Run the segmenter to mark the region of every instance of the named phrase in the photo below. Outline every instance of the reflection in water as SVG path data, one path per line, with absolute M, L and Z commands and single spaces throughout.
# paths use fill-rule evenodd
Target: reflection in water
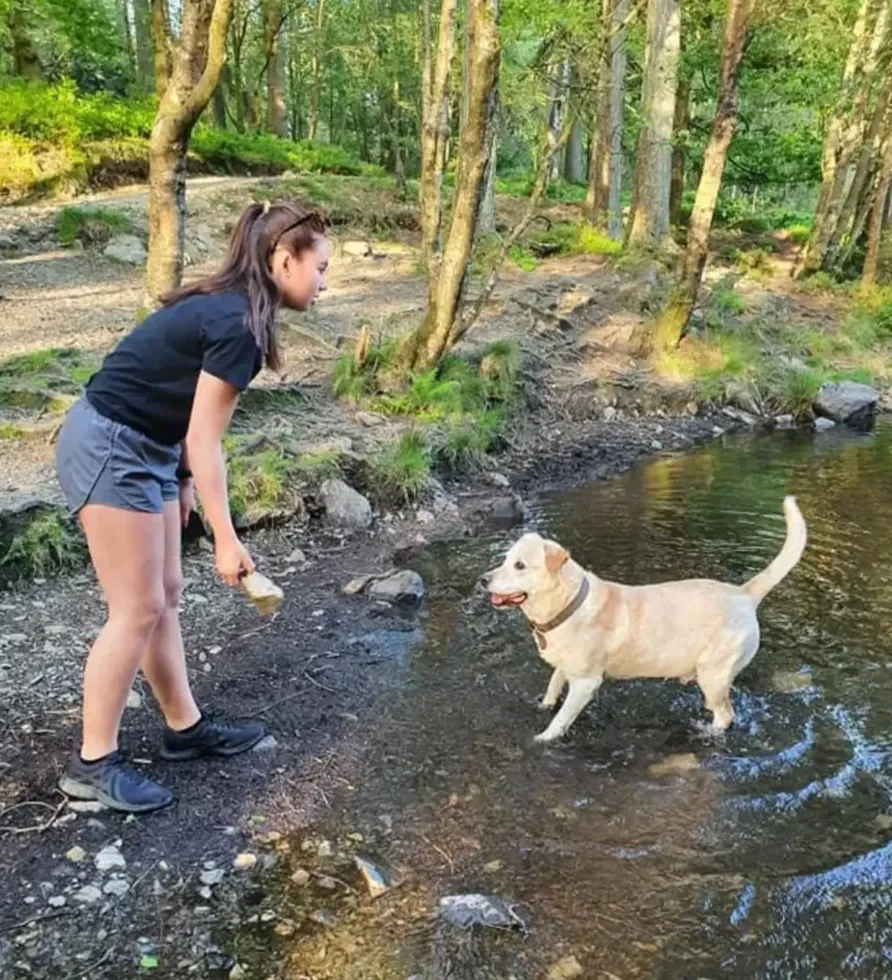
M 697 575 L 744 581 L 775 555 L 784 537 L 781 498 L 796 494 L 811 535 L 801 564 L 761 607 L 762 648 L 733 691 L 739 723 L 723 737 L 705 735 L 697 724 L 707 718 L 697 689 L 660 681 L 608 682 L 560 747 L 543 750 L 530 742 L 542 724 L 533 703 L 548 681 L 520 615 L 490 611 L 472 586 L 480 570 L 491 567 L 517 534 L 500 531 L 436 549 L 418 565 L 430 588 L 424 636 L 395 682 L 371 734 L 373 767 L 346 809 L 342 827 L 375 827 L 385 814 L 393 833 L 375 841 L 387 858 L 413 870 L 397 905 L 377 905 L 361 950 L 339 958 L 331 935 L 327 965 L 303 971 L 322 978 L 404 977 L 429 969 L 431 936 L 425 919 L 439 896 L 458 890 L 493 891 L 529 909 L 531 937 L 499 936 L 490 950 L 494 976 L 536 978 L 568 951 L 578 957 L 587 978 L 811 978 L 892 977 L 892 821 L 883 817 L 892 805 L 892 480 L 892 426 L 881 424 L 872 435 L 792 433 L 718 443 L 688 455 L 661 459 L 611 481 L 533 500 L 535 528 L 560 540 L 582 564 L 607 578 L 636 584 Z

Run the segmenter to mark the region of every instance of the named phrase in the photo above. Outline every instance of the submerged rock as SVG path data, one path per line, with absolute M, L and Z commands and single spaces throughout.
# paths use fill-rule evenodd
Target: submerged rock
M 511 929 L 516 928 L 526 931 L 526 923 L 510 904 L 497 896 L 471 893 L 447 896 L 441 899 L 439 904 L 440 916 L 452 924 L 461 927 L 479 926 L 493 928 Z

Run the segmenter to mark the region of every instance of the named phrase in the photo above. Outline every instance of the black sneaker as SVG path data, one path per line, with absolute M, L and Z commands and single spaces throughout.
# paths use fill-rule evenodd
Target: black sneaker
M 164 808 L 175 802 L 173 793 L 124 764 L 122 756 L 117 752 L 94 762 L 84 762 L 77 753 L 70 760 L 59 781 L 59 787 L 63 794 L 79 800 L 97 801 L 113 810 L 130 813 L 146 813 Z
M 169 728 L 165 729 L 160 755 L 167 761 L 186 761 L 206 757 L 231 757 L 251 749 L 266 736 L 266 728 L 259 722 L 230 723 L 216 722 L 203 717 L 194 728 L 181 732 Z

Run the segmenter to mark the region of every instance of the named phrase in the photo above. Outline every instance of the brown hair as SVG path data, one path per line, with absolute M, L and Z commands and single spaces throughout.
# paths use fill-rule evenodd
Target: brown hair
M 190 296 L 236 290 L 246 293 L 248 301 L 245 323 L 262 351 L 265 363 L 272 370 L 280 369 L 281 363 L 275 327 L 275 318 L 281 294 L 271 274 L 270 261 L 277 247 L 284 247 L 295 257 L 313 247 L 318 237 L 326 234 L 326 221 L 320 211 L 287 204 L 267 204 L 253 203 L 242 211 L 230 237 L 226 255 L 218 272 L 196 282 L 175 289 L 162 296 L 163 305 L 168 306 Z

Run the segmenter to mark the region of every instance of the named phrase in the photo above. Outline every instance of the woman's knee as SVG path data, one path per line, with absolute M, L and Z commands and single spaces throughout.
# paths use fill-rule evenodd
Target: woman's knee
M 184 578 L 181 572 L 171 573 L 165 575 L 163 584 L 164 594 L 164 607 L 165 611 L 178 609 L 181 601 L 184 587 Z
M 150 635 L 164 615 L 166 608 L 166 597 L 165 590 L 159 584 L 158 588 L 146 589 L 137 595 L 128 596 L 125 601 L 109 601 L 109 619 L 124 623 L 128 623 L 135 632 Z

